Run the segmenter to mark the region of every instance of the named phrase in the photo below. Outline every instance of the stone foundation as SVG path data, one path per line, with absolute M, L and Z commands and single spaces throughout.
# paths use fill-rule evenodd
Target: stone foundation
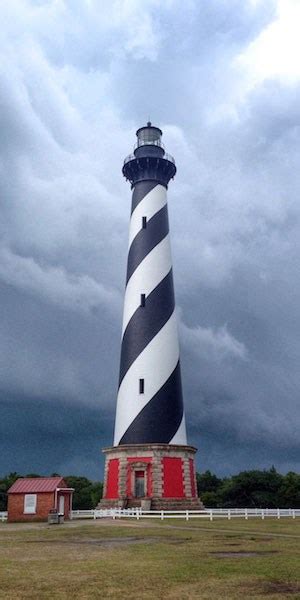
M 106 454 L 103 497 L 97 508 L 122 508 L 150 506 L 152 510 L 185 510 L 200 509 L 204 507 L 197 494 L 196 477 L 194 463 L 196 448 L 189 446 L 161 444 L 138 444 L 107 448 L 102 451 Z

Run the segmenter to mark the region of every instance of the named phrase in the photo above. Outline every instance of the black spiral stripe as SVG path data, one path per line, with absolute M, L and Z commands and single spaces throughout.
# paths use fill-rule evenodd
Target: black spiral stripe
M 157 182 L 153 181 L 145 180 L 147 181 L 142 181 L 138 183 L 135 187 L 133 191 L 132 198 L 131 215 L 137 206 L 144 198 L 149 192 L 157 186 Z
M 168 274 L 159 284 L 148 297 L 146 303 L 146 307 L 139 307 L 130 320 L 125 330 L 122 341 L 119 385 L 120 385 L 129 368 L 149 343 L 159 332 L 169 319 L 173 313 L 175 305 L 173 284 L 172 269 Z
M 166 205 L 160 210 L 148 221 L 146 229 L 141 229 L 132 242 L 129 250 L 127 268 L 127 277 L 126 284 L 127 284 L 131 276 L 138 266 L 157 244 L 161 242 L 169 232 L 168 216 L 167 205 Z
M 180 367 L 179 361 L 177 366 L 164 385 L 141 411 L 120 440 L 120 445 L 127 444 L 150 443 L 169 443 L 177 432 L 183 417 L 183 404 Z

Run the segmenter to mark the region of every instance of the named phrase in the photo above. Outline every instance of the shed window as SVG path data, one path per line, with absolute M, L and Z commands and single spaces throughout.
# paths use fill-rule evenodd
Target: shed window
M 142 228 L 145 229 L 146 229 L 147 225 L 147 218 L 148 217 L 144 216 L 142 218 Z
M 34 514 L 36 513 L 37 495 L 35 494 L 25 494 L 24 499 L 24 514 Z
M 144 379 L 139 379 L 139 392 L 140 394 L 144 394 Z

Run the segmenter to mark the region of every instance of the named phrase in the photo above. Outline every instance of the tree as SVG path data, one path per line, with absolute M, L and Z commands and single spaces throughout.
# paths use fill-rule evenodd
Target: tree
M 238 474 L 225 481 L 220 491 L 222 506 L 227 507 L 237 507 L 244 508 L 249 507 L 268 508 L 277 508 L 279 505 L 278 493 L 283 481 L 283 476 L 278 473 L 274 467 L 269 470 L 260 471 L 256 470 L 250 471 L 245 471 Z
M 197 473 L 196 476 L 198 493 L 204 505 L 208 507 L 215 508 L 219 506 L 221 501 L 219 491 L 222 485 L 222 480 L 208 470 L 201 474 Z
M 7 509 L 7 492 L 8 490 L 19 477 L 21 477 L 17 472 L 13 472 L 6 476 L 2 479 L 0 479 L 0 511 L 6 511 Z
M 98 503 L 102 494 L 102 490 L 103 484 L 99 482 L 94 483 L 85 477 L 73 476 L 63 477 L 69 487 L 75 488 L 73 499 L 73 509 L 76 510 L 88 510 L 94 508 Z
M 103 483 L 101 482 L 96 482 L 92 484 L 91 488 L 91 492 L 92 508 L 96 508 L 97 505 L 102 497 L 103 493 Z
M 279 506 L 283 508 L 300 508 L 300 475 L 293 472 L 288 472 L 283 478 L 282 484 L 278 492 L 279 500 Z
M 215 475 L 210 472 L 210 470 L 208 470 L 201 474 L 197 473 L 196 475 L 198 491 L 200 495 L 204 492 L 214 492 L 218 490 L 222 484 L 222 480 L 220 479 Z

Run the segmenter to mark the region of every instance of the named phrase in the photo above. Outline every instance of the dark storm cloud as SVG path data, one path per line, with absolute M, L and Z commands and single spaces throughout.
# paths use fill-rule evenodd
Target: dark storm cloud
M 90 314 L 82 314 L 68 305 L 62 307 L 49 305 L 39 299 L 38 294 L 21 292 L 13 287 L 1 286 L 2 306 L 2 315 L 0 327 L 2 344 L 1 365 L 1 386 L 3 393 L 23 393 L 27 396 L 42 397 L 46 400 L 54 398 L 74 402 L 82 402 L 93 405 L 99 402 L 99 390 L 105 390 L 105 393 L 101 392 L 101 406 L 105 407 L 113 402 L 111 391 L 117 380 L 117 365 L 115 359 L 115 346 L 112 342 L 113 337 L 118 337 L 119 330 L 108 306 L 104 306 L 102 310 L 92 310 Z
M 249 47 L 276 19 L 281 2 L 186 1 L 184 11 L 177 0 L 161 4 L 158 0 L 101 2 L 39 2 L 15 0 L 0 9 L 5 31 L 1 44 L 0 139 L 0 250 L 1 316 L 0 329 L 1 455 L 0 471 L 78 472 L 100 478 L 99 447 L 111 444 L 117 382 L 130 198 L 130 191 L 121 177 L 122 160 L 132 149 L 135 128 L 150 117 L 163 128 L 166 147 L 176 158 L 178 173 L 169 190 L 170 216 L 182 354 L 184 390 L 190 442 L 200 447 L 198 466 L 227 474 L 242 468 L 275 465 L 283 469 L 296 468 L 299 460 L 299 270 L 299 80 L 258 74 L 249 59 Z
M 112 423 L 100 406 L 91 407 L 87 405 L 72 405 L 52 398 L 50 402 L 45 402 L 43 398 L 30 399 L 25 396 L 19 397 L 9 396 L 1 405 L 1 414 L 0 433 L 2 442 L 1 447 L 1 460 L 6 466 L 6 472 L 16 471 L 21 474 L 32 473 L 48 475 L 54 472 L 59 473 L 77 473 L 93 478 L 101 479 L 103 467 L 102 447 L 111 445 L 112 429 Z

